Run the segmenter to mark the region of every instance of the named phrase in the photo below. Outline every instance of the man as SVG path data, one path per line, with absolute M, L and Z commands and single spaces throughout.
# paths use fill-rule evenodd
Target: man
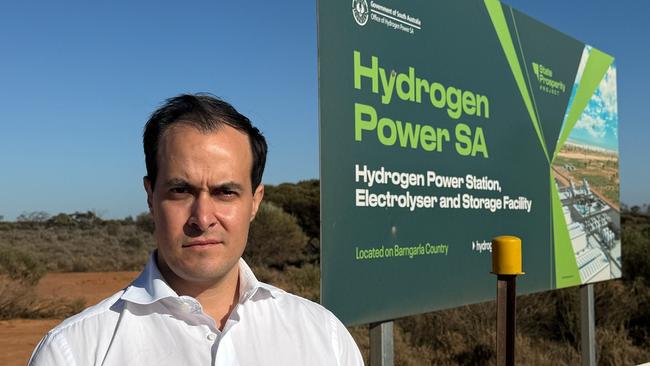
M 249 226 L 258 209 L 265 191 L 261 181 L 265 163 L 267 146 L 264 138 L 248 119 L 224 101 L 205 95 L 182 95 L 168 100 L 147 122 L 143 138 L 147 171 L 144 181 L 148 205 L 154 220 L 157 249 L 138 278 L 127 288 L 61 323 L 43 338 L 32 355 L 30 365 L 302 365 L 363 365 L 358 348 L 344 326 L 328 311 L 319 305 L 258 281 L 241 257 L 246 245 Z

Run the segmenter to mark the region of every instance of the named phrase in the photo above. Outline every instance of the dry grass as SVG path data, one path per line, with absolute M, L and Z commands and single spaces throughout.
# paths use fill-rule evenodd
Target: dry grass
M 0 279 L 0 320 L 20 318 L 28 318 L 32 319 L 41 318 L 65 318 L 80 312 L 85 306 L 83 299 L 66 300 L 56 299 L 41 299 L 36 296 L 33 285 L 21 281 L 13 280 L 3 275 Z
M 0 251 L 21 248 L 22 252 L 29 253 L 37 261 L 43 264 L 45 271 L 52 272 L 118 271 L 123 270 L 141 270 L 151 251 L 155 247 L 152 234 L 139 228 L 134 224 L 124 224 L 119 221 L 103 221 L 95 224 L 70 226 L 62 225 L 53 225 L 49 223 L 12 223 L 0 222 Z

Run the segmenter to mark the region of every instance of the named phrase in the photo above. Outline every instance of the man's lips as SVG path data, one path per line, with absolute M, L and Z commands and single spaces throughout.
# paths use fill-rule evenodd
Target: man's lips
M 223 244 L 222 241 L 216 240 L 194 240 L 187 243 L 183 244 L 183 248 L 193 247 L 197 247 L 214 245 Z

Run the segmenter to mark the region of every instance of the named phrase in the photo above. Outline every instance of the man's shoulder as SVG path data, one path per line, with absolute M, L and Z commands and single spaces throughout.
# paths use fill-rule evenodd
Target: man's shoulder
M 295 340 L 294 345 L 305 343 L 303 349 L 324 350 L 334 356 L 338 365 L 363 365 L 363 361 L 356 343 L 342 322 L 329 310 L 318 303 L 306 298 L 288 292 L 268 284 L 260 283 L 261 287 L 267 290 L 272 295 L 262 302 L 274 307 L 268 312 L 264 312 L 265 318 L 272 314 L 281 321 L 283 331 L 287 331 L 286 338 Z M 281 331 L 276 328 L 272 330 L 277 334 Z M 274 321 L 267 324 L 279 324 Z M 310 349 L 309 345 L 315 346 Z
M 261 287 L 270 292 L 274 311 L 285 317 L 286 325 L 293 323 L 302 328 L 311 325 L 322 330 L 329 330 L 335 333 L 339 328 L 343 326 L 339 319 L 329 310 L 316 302 L 265 283 L 261 283 Z M 328 324 L 328 326 L 323 327 L 324 324 Z
M 117 324 L 123 305 L 121 297 L 125 290 L 121 290 L 95 305 L 89 307 L 79 313 L 64 320 L 45 335 L 35 349 L 28 365 L 48 365 L 52 364 L 71 365 L 77 364 L 73 355 L 75 346 L 88 344 L 89 340 L 97 340 L 109 337 L 112 328 Z
M 113 320 L 117 321 L 124 301 L 120 299 L 125 290 L 121 290 L 108 297 L 96 304 L 89 307 L 77 314 L 65 319 L 58 325 L 48 332 L 47 336 L 54 339 L 59 333 L 77 332 L 83 333 L 92 332 L 96 335 L 99 328 L 107 325 Z

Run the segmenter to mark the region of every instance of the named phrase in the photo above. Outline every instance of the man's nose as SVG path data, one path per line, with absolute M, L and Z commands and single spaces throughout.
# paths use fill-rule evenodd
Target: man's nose
M 207 193 L 201 192 L 194 201 L 190 218 L 188 224 L 204 233 L 206 231 L 217 223 L 216 208 L 215 204 L 211 196 Z

